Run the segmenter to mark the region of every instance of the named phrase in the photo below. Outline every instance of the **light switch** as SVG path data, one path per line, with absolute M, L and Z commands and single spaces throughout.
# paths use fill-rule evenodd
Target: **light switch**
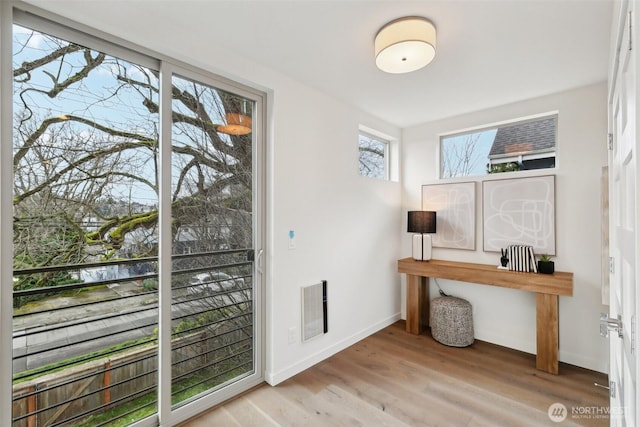
M 289 239 L 288 248 L 291 249 L 295 249 L 296 247 L 296 235 L 294 230 L 289 230 L 289 235 L 288 233 Z

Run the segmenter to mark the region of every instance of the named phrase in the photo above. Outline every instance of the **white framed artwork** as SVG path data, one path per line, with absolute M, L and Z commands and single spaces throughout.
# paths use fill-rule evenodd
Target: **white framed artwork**
M 422 210 L 436 211 L 436 233 L 432 235 L 432 247 L 438 247 L 471 250 L 475 250 L 475 207 L 476 203 L 475 196 L 475 182 L 433 184 L 422 186 Z
M 493 251 L 498 252 L 512 244 L 527 245 L 532 246 L 536 254 L 544 254 L 555 255 L 555 174 L 535 177 L 490 180 L 484 181 L 482 186 L 483 196 L 483 251 Z

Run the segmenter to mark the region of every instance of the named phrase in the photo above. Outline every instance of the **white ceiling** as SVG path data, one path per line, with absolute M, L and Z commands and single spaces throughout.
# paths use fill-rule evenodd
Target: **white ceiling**
M 614 0 L 445 0 L 441 1 L 305 0 L 276 1 L 160 0 L 29 0 L 29 2 L 97 28 L 112 32 L 114 28 L 104 23 L 113 20 L 124 26 L 133 25 L 150 31 L 160 28 L 166 35 L 177 34 L 212 41 L 249 59 L 269 67 L 400 127 L 405 127 L 437 119 L 479 110 L 606 80 L 611 18 Z M 428 17 L 437 27 L 438 45 L 435 60 L 425 68 L 409 74 L 385 74 L 374 66 L 373 39 L 379 28 L 389 21 L 409 14 Z

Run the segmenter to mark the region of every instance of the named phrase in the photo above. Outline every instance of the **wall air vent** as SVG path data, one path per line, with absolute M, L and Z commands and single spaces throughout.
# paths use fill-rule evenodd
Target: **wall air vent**
M 302 288 L 302 342 L 307 341 L 313 338 L 328 332 L 327 313 L 327 281 L 324 280 L 320 283 Z

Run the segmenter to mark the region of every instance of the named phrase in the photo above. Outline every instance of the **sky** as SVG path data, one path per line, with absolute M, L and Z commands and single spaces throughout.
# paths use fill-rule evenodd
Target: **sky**
M 485 175 L 488 162 L 489 153 L 498 129 L 494 129 L 484 130 L 476 132 L 450 136 L 441 137 L 442 150 L 446 150 L 448 147 L 457 146 L 457 148 L 464 146 L 469 140 L 477 135 L 478 139 L 470 161 L 473 166 L 467 176 L 474 176 Z M 455 175 L 459 176 L 463 175 Z

